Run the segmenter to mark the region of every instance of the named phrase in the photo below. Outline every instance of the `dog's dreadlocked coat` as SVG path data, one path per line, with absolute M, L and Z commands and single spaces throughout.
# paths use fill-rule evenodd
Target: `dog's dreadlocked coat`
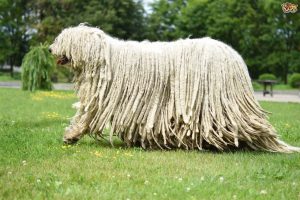
M 207 37 L 199 39 L 183 39 L 172 42 L 147 42 L 123 41 L 111 37 L 99 29 L 80 25 L 79 26 L 63 30 L 50 47 L 50 51 L 57 57 L 59 65 L 69 63 L 75 74 L 75 86 L 79 100 L 77 111 L 65 133 L 64 141 L 68 143 L 76 142 L 86 133 L 96 137 L 102 136 L 102 132 L 106 125 L 110 123 L 110 140 L 113 135 L 117 135 L 129 146 L 141 146 L 145 148 L 154 148 L 171 149 L 175 148 L 196 149 L 213 149 L 224 150 L 241 147 L 245 147 L 249 149 L 279 152 L 288 152 L 299 151 L 297 147 L 292 147 L 279 140 L 275 130 L 269 122 L 265 113 L 254 97 L 250 78 L 245 63 L 239 54 L 229 46 L 219 41 Z

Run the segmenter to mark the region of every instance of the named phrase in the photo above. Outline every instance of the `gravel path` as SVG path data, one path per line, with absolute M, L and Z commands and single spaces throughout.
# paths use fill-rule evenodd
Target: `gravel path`
M 270 95 L 263 96 L 262 91 L 256 91 L 255 94 L 256 99 L 260 101 L 265 101 L 284 102 L 289 102 L 300 103 L 300 92 L 296 90 L 294 91 L 274 91 L 274 94 L 272 98 Z M 10 82 L 0 82 L 0 87 L 11 88 L 21 88 L 21 82 L 19 81 L 12 81 Z M 54 83 L 54 89 L 57 90 L 72 90 L 73 88 L 73 84 L 67 83 Z

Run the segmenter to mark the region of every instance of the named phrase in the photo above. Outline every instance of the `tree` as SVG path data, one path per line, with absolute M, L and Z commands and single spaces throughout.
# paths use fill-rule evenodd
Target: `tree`
M 267 20 L 269 25 L 268 30 L 269 35 L 268 35 L 266 43 L 263 44 L 270 48 L 266 56 L 265 65 L 267 69 L 276 74 L 280 76 L 285 83 L 287 83 L 287 78 L 288 74 L 297 70 L 297 66 L 300 66 L 300 53 L 298 49 L 300 42 L 300 19 L 297 14 L 289 13 L 283 13 L 280 6 L 279 2 L 273 0 L 269 0 L 264 2 L 263 6 L 265 11 Z
M 46 45 L 41 45 L 31 48 L 31 49 L 25 56 L 22 63 L 22 89 L 25 90 L 36 91 L 34 90 L 41 89 L 50 90 L 52 89 L 51 76 L 54 70 L 55 64 L 54 59 L 48 50 L 50 46 Z
M 81 10 L 84 5 L 84 1 L 72 0 L 53 0 L 49 1 L 41 0 L 30 0 L 27 6 L 31 8 L 31 21 L 30 25 L 36 32 L 31 40 L 31 45 L 35 46 L 41 43 L 47 42 L 51 43 L 54 39 L 63 29 L 73 25 L 73 20 L 77 17 L 80 12 L 77 8 L 81 7 Z
M 189 34 L 191 38 L 205 37 L 208 36 L 224 42 L 228 44 L 238 51 L 243 56 L 247 62 L 251 63 L 250 66 L 256 65 L 247 59 L 253 56 L 256 51 L 252 48 L 256 41 L 253 31 L 255 26 L 257 13 L 254 7 L 252 6 L 250 1 L 215 0 L 215 1 L 202 0 L 202 1 L 191 0 L 182 11 L 182 15 L 180 19 L 179 27 L 181 30 L 183 35 L 188 36 Z M 254 74 L 249 67 L 251 74 Z M 260 74 L 255 74 L 257 76 Z
M 106 32 L 116 37 L 124 39 L 134 39 L 139 40 L 144 39 L 145 26 L 144 21 L 144 9 L 141 1 L 127 0 L 92 0 L 84 6 L 84 10 L 80 18 L 81 22 L 87 22 L 93 26 L 97 26 Z M 77 21 L 76 24 L 80 22 Z
M 77 0 L 53 0 L 49 1 L 43 0 L 0 0 L 0 48 L 1 52 L 0 57 L 0 63 L 9 63 L 12 72 L 14 65 L 20 65 L 23 57 L 28 50 L 30 45 L 34 46 L 45 42 L 52 43 L 55 37 L 65 28 L 71 26 L 77 26 L 79 23 L 86 22 L 93 26 L 97 26 L 113 36 L 125 39 L 131 39 L 140 40 L 144 39 L 145 30 L 144 11 L 141 1 L 131 0 L 89 0 L 85 1 Z
M 7 62 L 10 66 L 11 76 L 13 76 L 13 66 L 20 65 L 23 57 L 28 48 L 28 42 L 30 35 L 27 29 L 27 20 L 29 15 L 28 10 L 26 7 L 27 1 L 25 0 L 0 0 L 0 28 L 1 32 L 0 37 L 0 44 L 1 44 L 0 48 L 1 52 L 0 61 L 1 63 Z
M 63 29 L 70 26 L 76 26 L 81 23 L 86 22 L 90 25 L 99 27 L 106 32 L 116 37 L 124 39 L 136 39 L 138 40 L 143 39 L 144 33 L 144 25 L 143 7 L 141 1 L 127 0 L 88 0 L 84 1 L 78 0 L 54 0 L 50 1 L 39 0 L 35 1 L 31 1 L 31 6 L 33 9 L 35 14 L 33 16 L 35 25 L 33 27 L 37 30 L 37 34 L 33 39 L 33 44 L 47 41 L 52 42 L 59 32 Z
M 186 0 L 160 0 L 151 4 L 152 11 L 150 14 L 147 18 L 147 39 L 154 41 L 158 40 L 165 41 L 177 39 L 181 37 L 181 35 L 177 26 L 177 22 L 181 14 L 181 10 L 186 4 Z
M 297 14 L 286 14 L 282 12 L 280 2 L 274 0 L 262 1 L 214 0 L 216 1 L 198 0 L 191 0 L 187 2 L 187 6 L 182 8 L 181 15 L 178 20 L 178 27 L 181 31 L 181 34 L 185 36 L 191 35 L 191 37 L 201 37 L 208 36 L 225 42 L 230 45 L 240 53 L 244 58 L 247 64 L 251 77 L 256 79 L 262 73 L 273 73 L 287 83 L 287 74 L 291 72 L 299 69 L 300 63 L 299 47 L 300 35 L 300 20 Z

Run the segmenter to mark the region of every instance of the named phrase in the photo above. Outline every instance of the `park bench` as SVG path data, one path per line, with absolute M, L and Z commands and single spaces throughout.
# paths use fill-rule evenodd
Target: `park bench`
M 270 94 L 273 98 L 273 85 L 277 83 L 277 81 L 275 80 L 259 80 L 261 81 L 257 81 L 262 84 L 263 84 L 264 87 L 263 92 L 263 96 L 267 95 L 265 94 Z M 268 85 L 270 88 L 270 90 L 268 90 Z

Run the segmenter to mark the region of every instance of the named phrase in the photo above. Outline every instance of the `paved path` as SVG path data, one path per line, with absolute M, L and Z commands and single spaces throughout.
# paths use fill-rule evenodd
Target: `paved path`
M 296 91 L 274 91 L 274 94 L 272 98 L 270 95 L 263 96 L 262 91 L 256 91 L 255 94 L 256 99 L 260 101 L 265 101 L 284 102 L 291 102 L 300 103 L 300 96 L 299 91 L 295 90 Z M 0 87 L 13 88 L 21 88 L 21 82 L 19 81 L 13 81 L 11 82 L 0 82 Z M 57 90 L 72 90 L 73 88 L 73 84 L 67 83 L 54 83 L 54 89 Z
M 54 83 L 53 85 L 55 90 L 72 90 L 73 88 L 73 84 L 69 83 Z M 19 81 L 12 81 L 10 82 L 0 82 L 0 87 L 9 88 L 21 88 L 21 82 Z
M 283 102 L 289 102 L 300 103 L 300 97 L 299 92 L 295 91 L 294 94 L 277 93 L 273 94 L 273 97 L 272 97 L 269 95 L 263 96 L 263 95 L 262 91 L 258 92 L 255 92 L 255 96 L 258 101 L 266 101 Z

